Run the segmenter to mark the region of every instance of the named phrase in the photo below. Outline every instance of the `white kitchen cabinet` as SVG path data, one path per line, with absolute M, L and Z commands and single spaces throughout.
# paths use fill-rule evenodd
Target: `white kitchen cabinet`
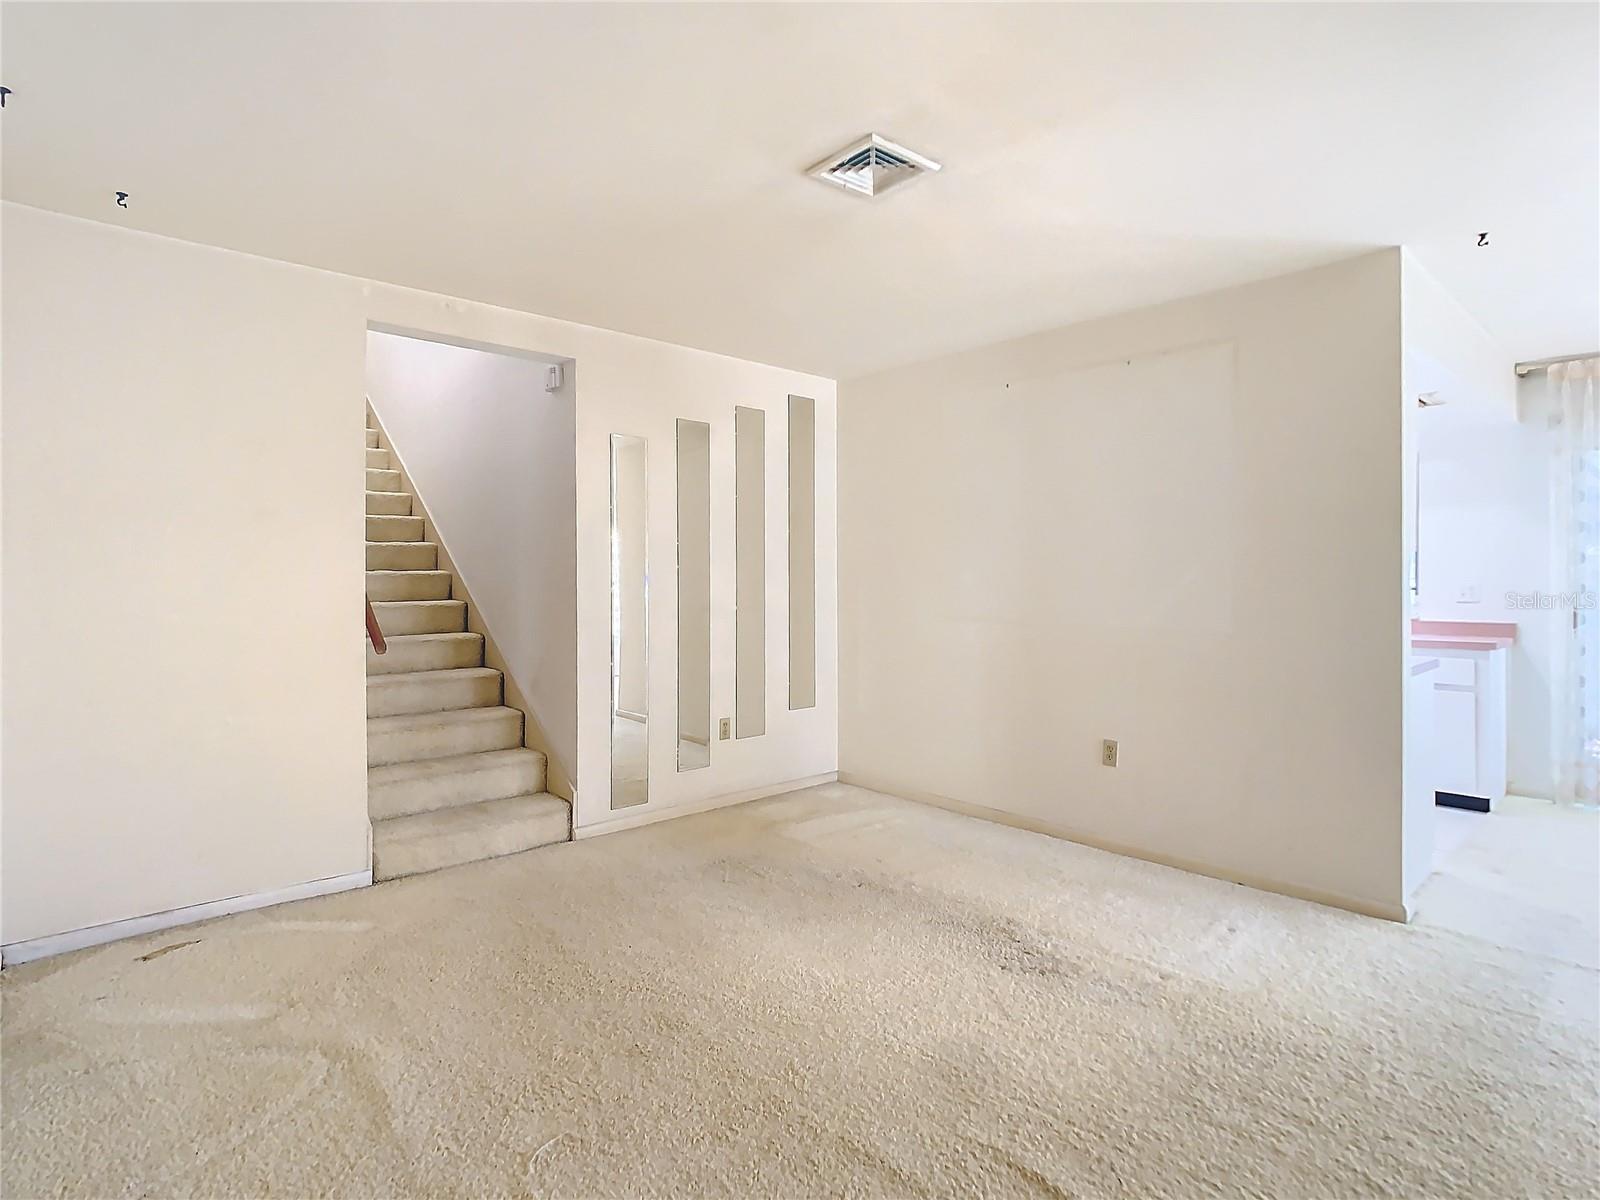
M 1433 673 L 1434 725 L 1433 754 L 1436 793 L 1441 793 L 1440 802 L 1490 812 L 1506 793 L 1506 719 L 1505 648 L 1468 649 L 1457 647 L 1418 644 L 1416 652 L 1441 660 L 1439 669 Z

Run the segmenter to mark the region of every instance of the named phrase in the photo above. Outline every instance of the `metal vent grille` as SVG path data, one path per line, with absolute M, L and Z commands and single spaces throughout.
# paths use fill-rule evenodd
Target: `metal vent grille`
M 810 168 L 807 173 L 813 177 L 863 196 L 874 197 L 902 184 L 941 169 L 941 164 L 875 134 L 870 134 Z

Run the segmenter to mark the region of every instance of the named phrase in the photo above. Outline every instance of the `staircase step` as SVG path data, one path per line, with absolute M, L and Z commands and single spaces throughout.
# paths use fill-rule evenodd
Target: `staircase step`
M 568 840 L 570 833 L 570 811 L 565 801 L 547 793 L 511 797 L 379 821 L 373 824 L 373 877 L 376 882 L 532 849 L 539 846 Z
M 431 571 L 437 569 L 437 546 L 430 542 L 379 542 L 367 541 L 366 546 L 366 558 L 365 565 L 367 570 L 422 570 Z
M 523 718 L 518 710 L 501 706 L 369 718 L 367 724 L 367 757 L 369 767 L 521 747 Z
M 375 602 L 373 606 L 380 628 L 386 637 L 411 634 L 461 632 L 466 630 L 466 607 L 464 601 L 445 599 L 421 601 Z
M 365 473 L 365 486 L 368 491 L 386 491 L 393 492 L 402 490 L 402 484 L 399 470 L 380 470 L 368 468 Z
M 410 515 L 412 510 L 412 498 L 409 493 L 397 492 L 366 491 L 366 512 L 370 515 Z
M 502 678 L 500 672 L 491 668 L 461 668 L 455 669 L 373 675 L 367 681 L 367 717 L 392 716 L 501 705 L 502 699 Z
M 366 541 L 371 542 L 421 542 L 425 536 L 423 518 L 419 516 L 377 515 L 367 515 L 366 520 Z
M 369 570 L 366 574 L 366 594 L 375 603 L 397 601 L 447 599 L 451 597 L 452 581 L 449 572 L 418 570 L 405 571 L 393 570 Z
M 367 448 L 375 448 L 379 445 L 378 438 L 378 432 L 368 427 L 365 431 L 365 444 Z
M 367 675 L 394 674 L 483 666 L 483 637 L 475 633 L 441 633 L 437 634 L 405 635 L 387 639 L 387 652 L 380 657 L 367 645 Z
M 544 753 L 529 749 L 515 748 L 474 754 L 437 758 L 370 768 L 368 772 L 368 798 L 370 819 L 377 821 L 542 791 L 546 785 L 546 762 Z
M 376 469 L 387 470 L 392 468 L 389 451 L 383 449 L 369 447 L 365 450 L 366 460 L 366 466 L 370 469 Z

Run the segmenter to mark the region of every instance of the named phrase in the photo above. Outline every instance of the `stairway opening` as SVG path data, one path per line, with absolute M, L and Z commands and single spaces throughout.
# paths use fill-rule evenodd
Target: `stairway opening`
M 382 653 L 371 637 L 367 645 L 368 801 L 373 830 L 373 879 L 382 880 L 536 848 L 570 838 L 576 732 L 575 447 L 571 369 L 552 379 L 547 359 L 371 329 L 367 349 L 365 559 L 367 596 L 384 644 Z

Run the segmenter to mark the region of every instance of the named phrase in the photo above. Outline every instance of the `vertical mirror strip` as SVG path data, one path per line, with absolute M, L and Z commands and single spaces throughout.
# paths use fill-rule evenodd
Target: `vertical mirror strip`
M 676 515 L 678 614 L 678 696 L 677 769 L 681 772 L 709 766 L 711 737 L 710 683 L 711 679 L 710 446 L 710 427 L 707 423 L 681 419 L 676 422 Z
M 644 438 L 615 434 L 611 435 L 610 511 L 611 517 L 611 609 L 612 684 L 611 807 L 617 809 L 645 803 L 648 798 L 648 603 L 646 442 Z
M 736 613 L 735 676 L 735 738 L 758 736 L 765 733 L 765 578 L 765 411 L 757 408 L 735 407 L 735 527 Z
M 815 408 L 814 399 L 791 395 L 788 399 L 788 506 L 789 600 L 789 709 L 809 709 L 816 705 L 816 572 L 815 549 Z

